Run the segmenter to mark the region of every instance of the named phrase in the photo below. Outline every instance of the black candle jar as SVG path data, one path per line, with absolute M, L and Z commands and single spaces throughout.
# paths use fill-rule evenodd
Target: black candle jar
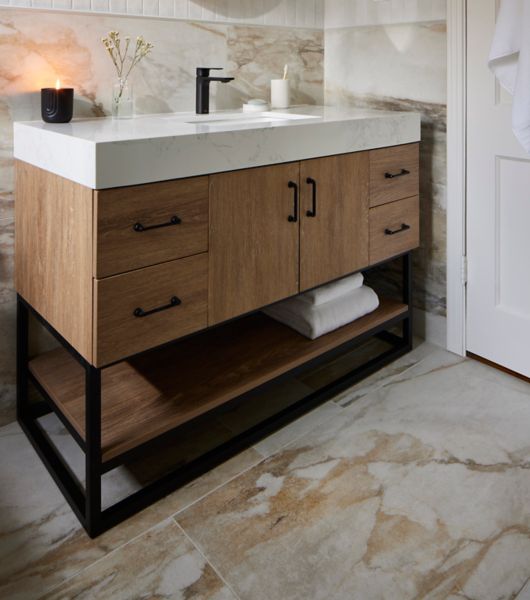
M 67 123 L 72 119 L 73 111 L 73 106 L 74 92 L 73 88 L 43 88 L 41 91 L 41 114 L 43 121 L 50 123 Z

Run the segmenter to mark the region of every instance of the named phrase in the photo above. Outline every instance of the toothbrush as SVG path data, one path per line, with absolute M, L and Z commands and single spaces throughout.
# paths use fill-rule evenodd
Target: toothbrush
M 288 71 L 288 67 L 287 63 L 284 67 L 283 78 L 283 80 L 285 80 L 287 79 Z

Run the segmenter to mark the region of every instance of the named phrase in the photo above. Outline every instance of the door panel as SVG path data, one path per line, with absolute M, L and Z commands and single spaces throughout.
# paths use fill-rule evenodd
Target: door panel
M 528 352 L 528 340 L 530 336 L 530 281 L 523 270 L 530 254 L 530 237 L 526 229 L 530 218 L 530 157 L 517 142 L 511 127 L 511 103 L 509 94 L 503 91 L 488 68 L 488 54 L 494 31 L 497 5 L 496 0 L 468 0 L 468 153 L 467 224 L 468 280 L 467 348 L 471 352 L 526 376 L 530 376 L 530 356 Z
M 299 247 L 299 221 L 291 218 L 295 212 L 294 201 L 297 188 L 289 187 L 290 182 L 299 184 L 299 163 L 288 164 L 219 174 L 210 177 L 209 310 L 209 324 L 215 324 L 262 307 L 298 293 Z
M 305 161 L 300 164 L 301 195 L 300 288 L 303 291 L 354 272 L 368 265 L 368 241 L 369 181 L 369 152 L 356 153 Z M 316 216 L 308 216 L 308 211 L 313 211 L 313 194 L 316 185 Z

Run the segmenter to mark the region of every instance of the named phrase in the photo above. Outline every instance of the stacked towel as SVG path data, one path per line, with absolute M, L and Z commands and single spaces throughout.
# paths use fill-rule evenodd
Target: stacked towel
M 302 294 L 299 297 L 310 304 L 317 306 L 336 299 L 361 287 L 364 281 L 364 277 L 362 273 L 356 273 L 358 274 L 352 275 Z
M 263 312 L 272 318 L 292 328 L 310 339 L 314 339 L 341 327 L 375 310 L 379 305 L 379 300 L 376 293 L 369 287 L 362 285 L 338 296 L 331 294 L 329 287 L 320 298 L 330 297 L 334 298 L 319 304 L 314 303 L 319 298 L 318 290 L 309 293 L 314 295 L 308 298 L 308 294 L 304 294 L 281 302 L 267 308 Z

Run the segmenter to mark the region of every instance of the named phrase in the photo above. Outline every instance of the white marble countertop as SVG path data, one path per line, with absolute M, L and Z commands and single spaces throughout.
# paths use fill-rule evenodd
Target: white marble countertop
M 132 185 L 307 159 L 420 141 L 420 116 L 415 113 L 376 111 L 309 106 L 262 113 L 221 112 L 198 116 L 193 113 L 178 113 L 140 116 L 125 120 L 106 118 L 75 120 L 67 124 L 47 124 L 40 121 L 14 123 L 14 154 L 16 158 L 91 188 L 98 189 Z

